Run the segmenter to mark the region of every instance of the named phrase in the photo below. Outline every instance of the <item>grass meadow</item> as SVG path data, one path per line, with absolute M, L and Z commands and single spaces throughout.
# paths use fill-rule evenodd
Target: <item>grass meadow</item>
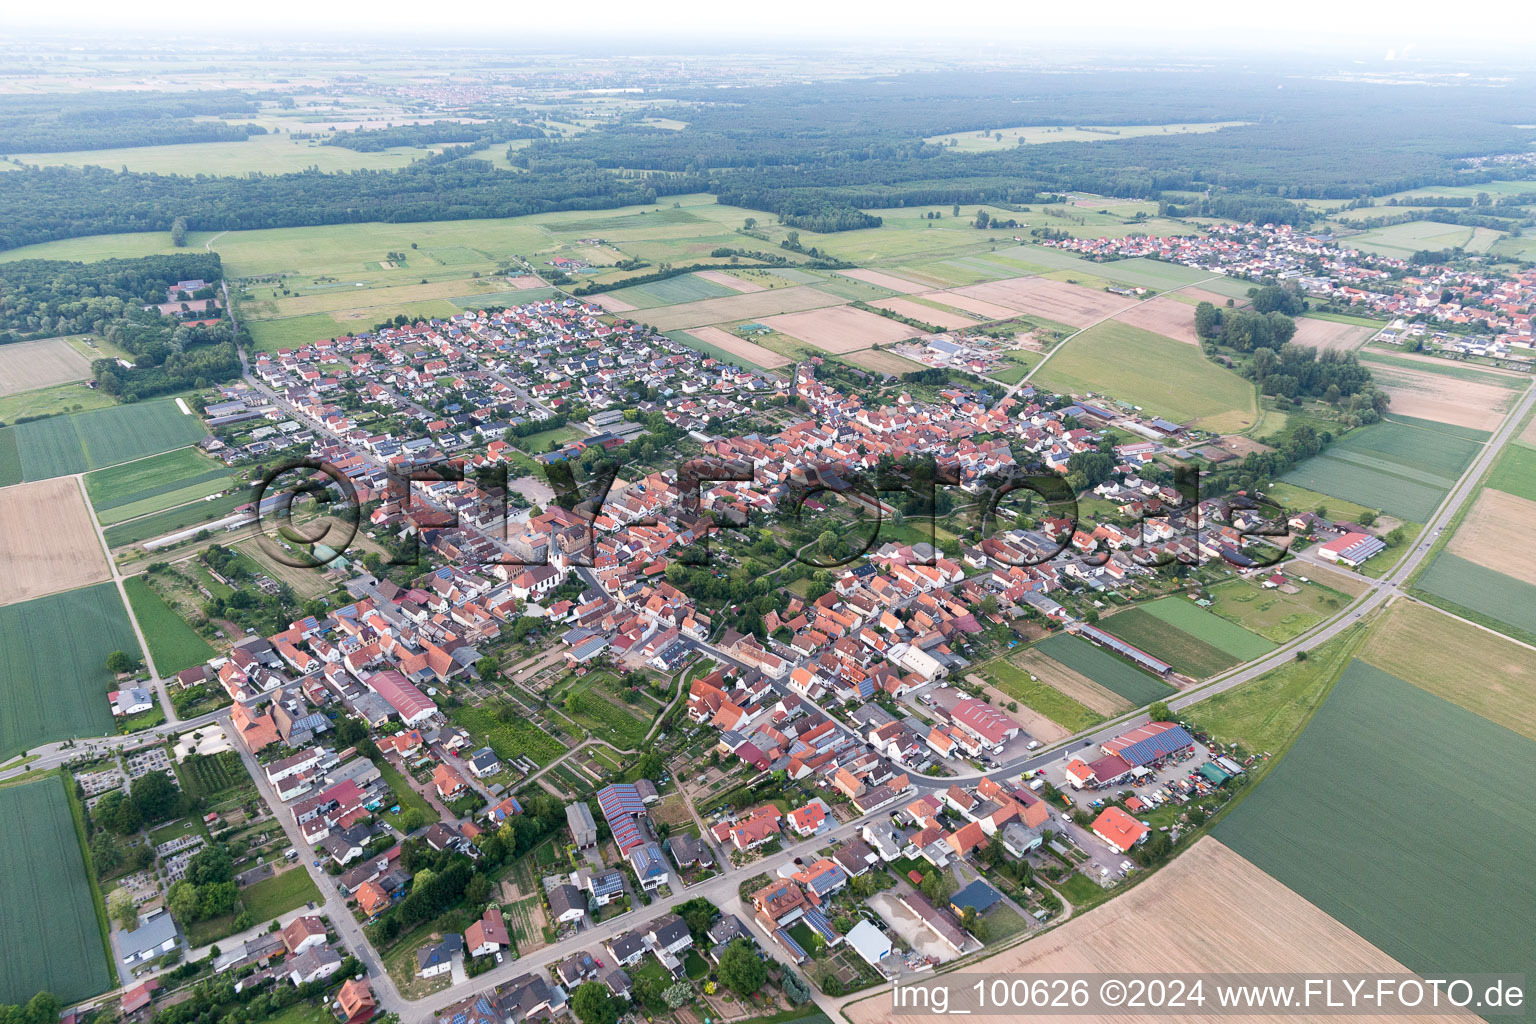
M 109 972 L 95 899 L 63 782 L 57 775 L 0 787 L 0 818 L 8 823 L 0 843 L 0 876 L 5 882 L 0 894 L 0 1004 L 23 1004 L 39 991 L 48 990 L 66 1004 L 100 993 L 109 986 Z
M 1144 607 L 1137 606 L 1105 618 L 1098 624 L 1101 628 L 1122 640 L 1172 665 L 1178 673 L 1197 679 L 1204 679 L 1236 664 L 1241 660 L 1204 640 L 1176 627 Z
M 1417 973 L 1509 971 L 1528 961 L 1529 908 L 1536 905 L 1536 874 L 1520 869 L 1536 831 L 1536 806 L 1487 781 L 1487 765 L 1529 765 L 1536 757 L 1534 742 L 1366 663 L 1354 661 L 1281 762 L 1213 831 L 1219 840 Z M 1416 805 L 1436 808 L 1432 827 L 1420 816 L 1403 812 L 1402 795 L 1409 778 Z M 1434 771 L 1423 771 L 1425 754 L 1434 756 Z

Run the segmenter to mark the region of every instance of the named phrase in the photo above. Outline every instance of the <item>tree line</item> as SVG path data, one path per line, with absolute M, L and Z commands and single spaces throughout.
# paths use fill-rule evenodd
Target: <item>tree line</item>
M 543 129 L 505 121 L 470 123 L 439 119 L 430 123 L 391 126 L 374 129 L 362 128 L 336 133 L 325 139 L 323 144 L 345 148 L 360 152 L 376 152 L 398 146 L 419 147 L 445 143 L 489 142 L 544 138 Z

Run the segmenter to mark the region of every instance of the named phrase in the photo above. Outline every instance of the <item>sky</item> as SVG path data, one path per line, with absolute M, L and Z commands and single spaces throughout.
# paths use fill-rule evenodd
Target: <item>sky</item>
M 867 41 L 967 44 L 995 48 L 1035 49 L 1063 43 L 1076 47 L 1095 41 L 1137 48 L 1229 48 L 1250 51 L 1352 47 L 1372 56 L 1418 52 L 1509 51 L 1536 47 L 1536 4 L 1472 0 L 1449 7 L 1437 0 L 1364 3 L 1353 0 L 1291 0 L 1283 6 L 1228 0 L 1181 0 L 1177 5 L 1110 0 L 1068 4 L 1005 0 L 959 0 L 955 2 L 776 0 L 770 4 L 721 3 L 716 0 L 582 0 L 574 4 L 468 0 L 433 5 L 391 0 L 267 0 L 260 4 L 205 5 L 197 9 L 194 34 L 207 39 L 210 28 L 240 33 L 233 41 L 251 37 L 400 36 L 436 41 L 457 39 L 476 48 L 495 38 L 509 44 L 578 37 L 642 47 L 673 40 L 691 44 L 796 41 L 809 46 Z M 187 24 L 185 3 L 166 0 L 59 0 L 46 4 L 11 5 L 5 28 L 149 30 L 166 39 L 159 26 Z

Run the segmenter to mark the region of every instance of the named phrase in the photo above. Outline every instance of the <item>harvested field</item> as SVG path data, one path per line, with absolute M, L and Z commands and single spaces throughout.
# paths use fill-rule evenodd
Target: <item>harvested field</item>
M 1353 597 L 1357 597 L 1369 587 L 1369 581 L 1351 573 L 1329 568 L 1313 563 L 1305 564 L 1297 563 L 1288 567 L 1310 580 Z
M 876 344 L 889 344 L 916 336 L 919 331 L 899 322 L 845 306 L 824 308 L 769 317 L 763 322 L 774 329 L 831 353 L 844 353 L 867 349 Z
M 1193 345 L 1199 345 L 1199 339 L 1194 330 L 1194 308 L 1176 299 L 1163 296 L 1139 302 L 1115 316 L 1116 320 Z
M 1486 488 L 1480 492 L 1471 509 L 1449 542 L 1448 551 L 1465 559 L 1530 584 L 1536 584 L 1536 548 L 1530 544 L 1531 537 L 1536 534 L 1536 502 L 1498 490 Z
M 844 360 L 868 370 L 895 375 L 927 369 L 924 365 L 888 351 L 869 349 L 848 354 Z
M 957 292 L 939 291 L 923 294 L 918 297 L 938 302 L 994 320 L 1008 319 L 1016 315 L 1014 310 L 1004 306 Z
M 664 332 L 745 319 L 759 319 L 777 314 L 790 313 L 842 304 L 846 300 L 808 286 L 795 286 L 690 302 L 645 311 L 631 318 L 651 325 Z
M 756 292 L 766 290 L 762 285 L 742 279 L 723 271 L 713 270 L 706 270 L 695 273 L 697 277 L 723 286 L 740 293 Z
M 1246 436 L 1238 435 L 1228 435 L 1219 438 L 1216 443 L 1219 448 L 1240 458 L 1252 453 L 1261 454 L 1273 451 L 1271 447 Z
M 0 579 L 6 583 L 0 594 L 0 604 L 12 604 L 106 580 L 111 574 L 77 480 L 64 477 L 0 488 Z
M 1042 316 L 1073 326 L 1084 327 L 1136 304 L 1136 300 L 1063 282 L 1036 277 L 1022 277 L 968 286 L 957 289 L 952 293 L 994 302 L 1019 312 Z
M 91 363 L 62 337 L 0 345 L 0 396 L 8 395 L 69 382 L 83 380 L 91 376 Z
M 506 283 L 514 290 L 527 290 L 545 287 L 544 282 L 534 275 L 519 275 L 506 278 Z
M 1214 836 L 1411 969 L 1429 976 L 1439 971 L 1493 972 L 1530 958 L 1510 951 L 1529 948 L 1529 908 L 1536 905 L 1536 874 L 1512 868 L 1527 856 L 1536 826 L 1536 807 L 1486 785 L 1490 766 L 1532 764 L 1533 741 L 1358 659 L 1346 670 L 1284 758 L 1215 828 Z M 1437 810 L 1433 829 L 1403 808 L 1402 797 L 1410 780 L 1414 803 Z M 1433 753 L 1433 770 L 1426 770 L 1425 754 Z
M 620 313 L 632 311 L 636 309 L 634 305 L 606 292 L 591 297 L 592 301 L 601 306 L 610 313 Z
M 1375 328 L 1353 325 L 1301 316 L 1295 318 L 1296 331 L 1291 343 L 1324 351 L 1354 351 L 1377 332 Z
M 844 276 L 905 294 L 910 294 L 924 290 L 926 286 L 881 271 L 866 269 L 853 269 L 839 272 Z
M 1401 679 L 1536 741 L 1536 659 L 1526 647 L 1416 602 L 1398 600 L 1372 631 L 1358 657 Z
M 1132 709 L 1130 701 L 1077 672 L 1031 648 L 1025 654 L 1010 659 L 1014 665 L 1036 677 L 1051 687 L 1098 713 L 1111 717 Z
M 1179 290 L 1178 295 L 1192 300 L 1196 303 L 1201 302 L 1209 302 L 1219 307 L 1224 307 L 1229 296 L 1224 295 L 1198 287 L 1186 287 Z M 1247 300 L 1239 298 L 1235 300 L 1235 308 L 1241 308 L 1247 306 Z
M 892 298 L 871 301 L 869 305 L 891 311 L 903 316 L 947 330 L 975 326 L 977 322 L 974 318 L 948 311 L 936 309 L 907 299 Z
M 720 328 L 710 326 L 697 328 L 685 332 L 706 344 L 716 347 L 765 369 L 772 369 L 789 365 L 793 362 L 787 357 L 734 335 Z
M 1391 397 L 1390 413 L 1491 432 L 1502 421 L 1518 392 L 1501 386 L 1456 378 L 1429 370 L 1420 370 L 1384 365 L 1373 361 L 1370 367 L 1378 385 Z
M 1205 837 L 1133 890 L 1046 933 L 1003 952 L 971 963 L 967 970 L 991 976 L 1158 972 L 1223 973 L 1316 971 L 1320 963 L 1337 972 L 1403 973 L 1403 965 L 1213 838 Z M 896 1024 L 914 1018 L 894 1015 L 888 992 L 847 1005 L 844 1012 L 854 1024 Z M 1091 1017 L 1112 1024 L 1168 1021 L 1166 1015 L 1125 1013 Z M 972 1014 L 973 1021 L 1001 1024 L 1018 1021 L 1018 1015 Z M 1082 1016 L 1030 1014 L 1030 1020 L 1071 1022 L 1089 1019 Z M 1296 1016 L 1245 1014 L 1244 1021 L 1296 1021 Z M 1476 1022 L 1472 1016 L 1436 1018 Z M 1195 1013 L 1181 1019 L 1202 1019 Z

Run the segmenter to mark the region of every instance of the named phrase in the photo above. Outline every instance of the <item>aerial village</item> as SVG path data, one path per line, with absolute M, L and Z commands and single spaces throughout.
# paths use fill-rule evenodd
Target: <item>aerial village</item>
M 1261 511 L 1222 499 L 1186 505 L 1162 457 L 1202 442 L 1201 435 L 1114 402 L 1017 389 L 1003 397 L 965 387 L 872 386 L 872 401 L 810 359 L 785 380 L 706 358 L 592 305 L 566 299 L 407 325 L 256 357 L 254 383 L 222 387 L 200 404 L 213 435 L 204 447 L 233 466 L 309 457 L 353 491 L 363 546 L 280 543 L 319 561 L 327 596 L 299 607 L 276 570 L 242 568 L 218 542 L 269 511 L 266 497 L 209 526 L 159 539 L 145 558 L 191 549 L 213 578 L 259 591 L 259 603 L 224 602 L 228 651 L 168 680 L 135 679 L 111 696 L 126 721 L 169 699 L 197 729 L 121 759 L 83 756 L 76 776 L 101 820 L 116 820 L 146 775 L 177 782 L 170 762 L 223 766 L 231 777 L 194 800 L 203 824 L 149 847 L 112 942 L 134 987 L 122 1009 L 147 1013 L 164 975 L 208 961 L 243 985 L 340 987 L 332 1000 L 338 1019 L 357 1021 L 422 998 L 452 1024 L 515 1024 L 559 1015 L 583 997 L 654 1013 L 697 1001 L 725 1019 L 745 1008 L 844 995 L 1044 927 L 1063 906 L 1036 878 L 1075 879 L 1101 894 L 1160 859 L 1229 792 L 1255 754 L 1210 747 L 1171 715 L 1063 753 L 1036 754 L 1057 737 L 967 668 L 1027 636 L 1062 632 L 1125 662 L 1172 694 L 1193 679 L 1096 625 L 1101 609 L 1189 586 L 1158 571 L 1173 562 L 1290 585 L 1253 551 Z M 858 477 L 924 455 L 961 502 L 1027 469 L 1066 479 L 1091 454 L 1114 468 L 1087 495 L 1112 511 L 1097 522 L 1033 500 L 965 535 L 918 531 L 894 501 L 860 492 Z M 237 891 L 307 874 L 311 898 L 266 920 Z M 1290 524 L 1340 560 L 1369 558 L 1354 530 L 1311 514 Z M 623 460 L 605 495 L 555 493 L 551 465 L 586 473 L 616 452 Z M 875 519 L 893 532 L 825 565 L 792 557 Z M 329 505 L 296 503 L 298 520 L 328 515 Z M 678 473 L 689 458 L 715 468 L 701 478 Z M 761 578 L 783 562 L 782 587 Z

